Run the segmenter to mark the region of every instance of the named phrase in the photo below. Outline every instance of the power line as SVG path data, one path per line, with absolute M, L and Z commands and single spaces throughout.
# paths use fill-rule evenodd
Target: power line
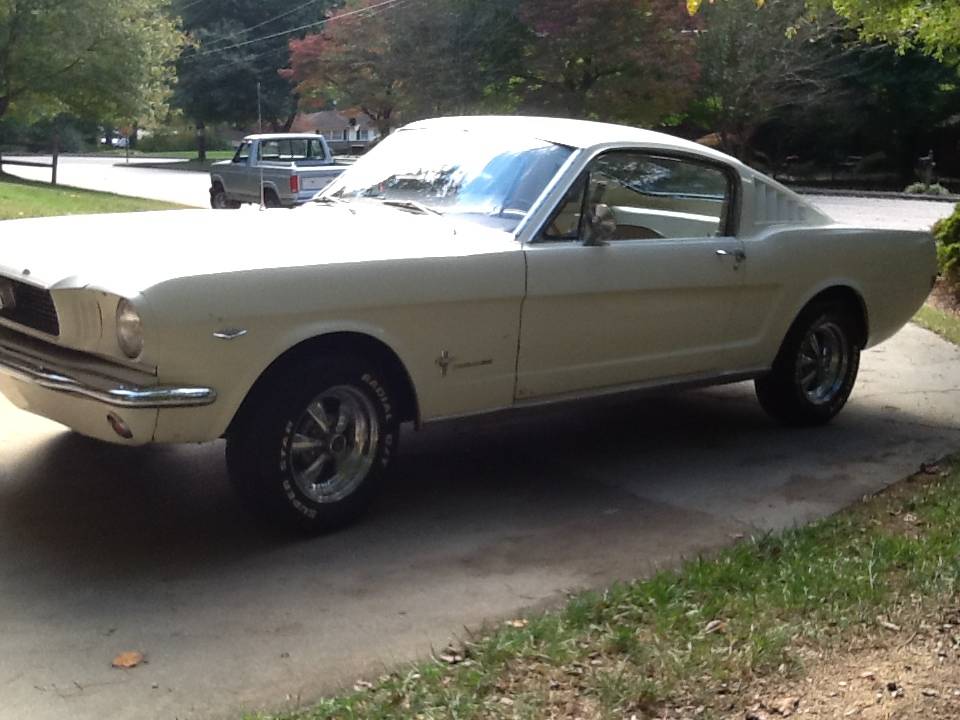
M 411 0 L 385 0 L 373 5 L 344 13 L 328 18 L 283 31 L 221 47 L 208 50 L 185 57 L 183 61 L 187 61 L 266 41 L 312 28 L 323 26 L 330 22 L 353 16 L 375 14 L 371 12 L 380 8 L 389 9 L 406 3 Z
M 290 16 L 322 1 L 320 0 L 308 0 L 308 1 L 292 9 L 254 25 L 235 32 L 236 35 L 245 34 Z M 215 38 L 212 40 L 207 40 L 205 44 L 215 44 L 229 39 L 231 35 L 224 35 L 219 38 Z M 194 4 L 201 0 L 195 0 Z

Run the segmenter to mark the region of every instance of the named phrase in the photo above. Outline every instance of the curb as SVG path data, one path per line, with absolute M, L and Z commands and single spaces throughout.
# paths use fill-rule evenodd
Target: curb
M 792 190 L 800 195 L 850 197 L 885 199 L 893 199 L 956 203 L 960 202 L 960 195 L 955 194 L 945 195 L 928 195 L 889 191 L 880 191 L 814 188 L 788 186 Z

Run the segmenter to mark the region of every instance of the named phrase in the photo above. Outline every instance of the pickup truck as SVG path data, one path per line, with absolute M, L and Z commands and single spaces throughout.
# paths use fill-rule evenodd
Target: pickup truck
M 262 204 L 267 207 L 293 207 L 309 201 L 345 170 L 349 163 L 335 160 L 327 143 L 321 135 L 281 133 L 252 135 L 244 138 L 232 160 L 215 163 L 211 170 L 210 204 L 215 209 L 237 209 L 244 203 Z

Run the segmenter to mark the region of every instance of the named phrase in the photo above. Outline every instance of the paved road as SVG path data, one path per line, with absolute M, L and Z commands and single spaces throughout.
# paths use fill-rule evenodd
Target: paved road
M 180 171 L 170 171 L 136 167 L 136 162 L 125 166 L 123 159 L 63 156 L 60 161 L 58 171 L 59 182 L 64 185 L 125 195 L 148 198 L 198 207 L 209 207 L 209 179 L 206 173 Z M 46 182 L 50 180 L 50 171 L 45 169 L 13 166 L 4 166 L 4 171 L 24 178 Z M 48 158 L 31 158 L 29 159 L 50 162 Z
M 448 424 L 406 436 L 394 483 L 366 522 L 331 537 L 291 543 L 263 534 L 243 515 L 226 484 L 221 443 L 192 447 L 116 448 L 84 440 L 47 421 L 20 413 L 0 399 L 0 720 L 236 718 L 242 708 L 296 704 L 395 663 L 421 657 L 463 628 L 561 600 L 566 590 L 632 577 L 756 530 L 784 527 L 828 514 L 960 446 L 960 350 L 915 327 L 908 327 L 893 340 L 864 354 L 860 383 L 848 408 L 830 428 L 787 431 L 764 417 L 746 384 L 686 393 L 623 398 Z M 108 667 L 117 652 L 144 650 L 150 663 L 127 673 Z M 888 224 L 904 222 L 897 205 Z

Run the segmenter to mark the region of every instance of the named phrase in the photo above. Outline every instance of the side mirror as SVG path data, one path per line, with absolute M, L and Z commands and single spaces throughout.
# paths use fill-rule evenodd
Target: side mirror
M 583 246 L 605 246 L 615 236 L 617 228 L 616 220 L 613 212 L 609 206 L 603 203 L 590 204 L 584 223 L 583 240 Z

